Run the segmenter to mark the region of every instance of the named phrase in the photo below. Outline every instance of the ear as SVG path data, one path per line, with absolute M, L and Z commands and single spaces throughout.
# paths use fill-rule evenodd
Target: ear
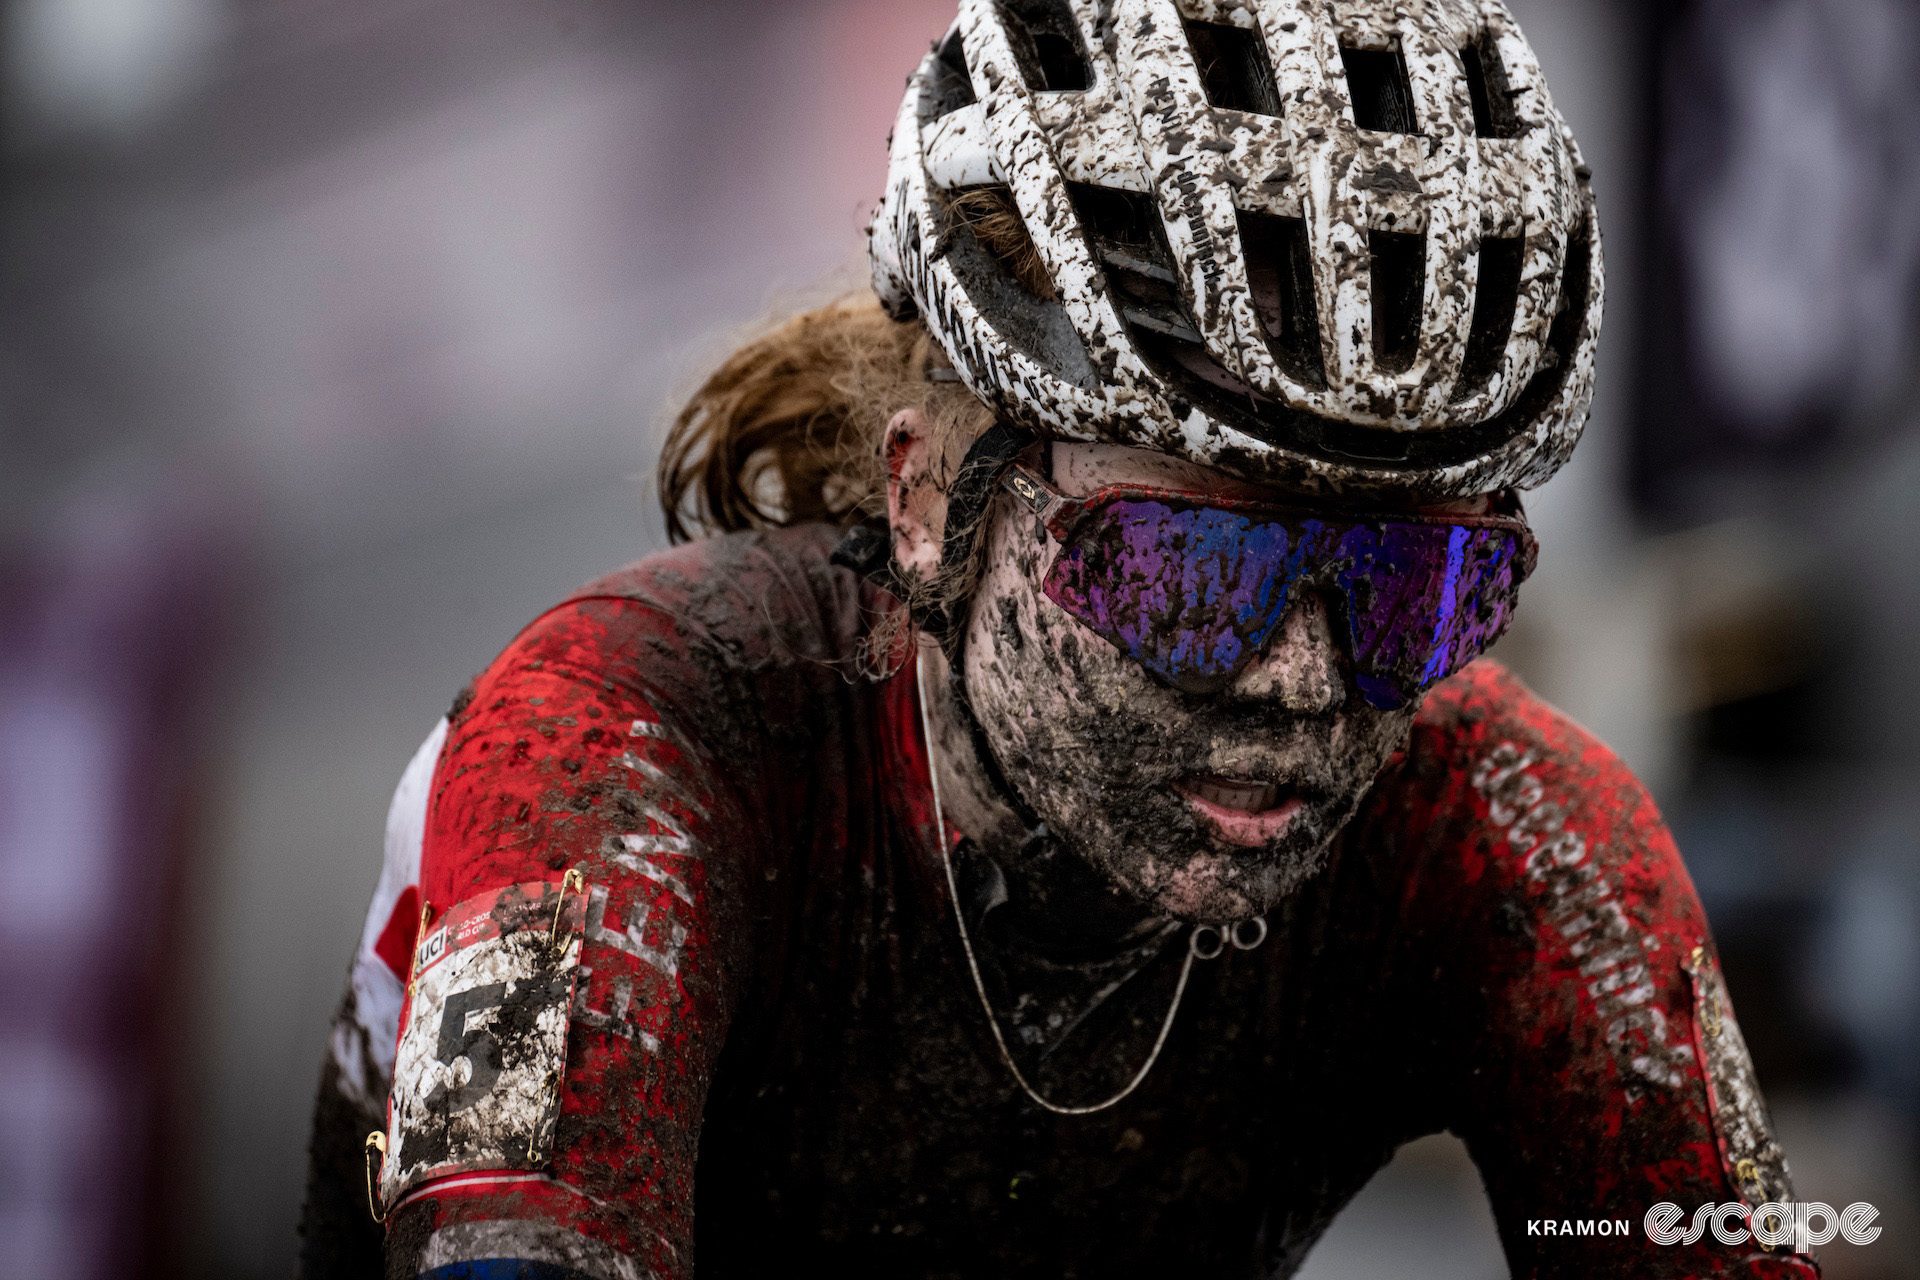
M 892 534 L 894 559 L 909 581 L 931 582 L 939 569 L 942 547 L 940 531 L 944 526 L 946 499 L 933 480 L 934 447 L 929 426 L 919 409 L 905 409 L 896 414 L 886 428 L 883 447 L 888 470 L 887 508 Z

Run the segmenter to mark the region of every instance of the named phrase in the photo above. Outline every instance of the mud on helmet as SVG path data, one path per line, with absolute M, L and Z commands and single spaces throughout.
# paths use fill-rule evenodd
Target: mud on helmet
M 967 385 L 1007 423 L 1046 438 L 1142 446 L 1253 480 L 1320 492 L 1431 501 L 1541 484 L 1568 459 L 1589 413 L 1603 294 L 1600 239 L 1587 166 L 1550 98 L 1532 50 L 1499 0 L 962 0 L 958 22 L 912 76 L 892 140 L 889 186 L 870 227 L 874 287 L 895 318 L 921 318 Z

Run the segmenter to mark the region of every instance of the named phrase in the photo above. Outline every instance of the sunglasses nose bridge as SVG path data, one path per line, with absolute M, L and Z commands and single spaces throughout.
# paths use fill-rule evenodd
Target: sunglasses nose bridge
M 1320 715 L 1340 707 L 1346 699 L 1346 680 L 1331 611 L 1320 590 L 1294 583 L 1274 625 L 1257 648 L 1253 648 L 1225 690 L 1235 698 L 1273 702 L 1296 715 Z

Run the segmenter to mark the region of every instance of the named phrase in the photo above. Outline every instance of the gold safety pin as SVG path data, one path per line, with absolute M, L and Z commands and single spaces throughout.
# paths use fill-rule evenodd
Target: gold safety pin
M 1709 1037 L 1718 1038 L 1723 1028 L 1723 1014 L 1718 983 L 1712 981 L 1703 946 L 1695 946 L 1691 954 L 1691 968 L 1697 987 L 1703 982 L 1708 984 L 1702 992 L 1700 1025 Z
M 577 868 L 569 868 L 563 877 L 562 886 L 550 930 L 550 948 L 556 951 L 560 949 L 560 936 L 558 932 L 565 901 L 569 888 L 578 893 L 584 893 L 585 887 L 583 873 Z
M 383 1224 L 387 1217 L 381 1210 L 375 1197 L 374 1152 L 379 1151 L 383 1170 L 388 1148 L 386 1135 L 378 1130 L 368 1135 L 364 1145 L 366 1165 L 368 1203 L 371 1216 L 377 1224 Z
M 542 1086 L 542 1092 L 545 1098 L 541 1113 L 529 1136 L 526 1159 L 529 1168 L 534 1165 L 537 1143 L 546 1118 L 546 1112 L 557 1106 L 559 1072 L 549 1069 Z M 557 1126 L 557 1114 L 554 1120 Z
M 426 930 L 431 918 L 431 904 L 423 898 L 413 951 L 409 963 L 409 976 L 407 994 L 410 1002 L 414 993 L 419 971 L 420 949 L 426 935 Z

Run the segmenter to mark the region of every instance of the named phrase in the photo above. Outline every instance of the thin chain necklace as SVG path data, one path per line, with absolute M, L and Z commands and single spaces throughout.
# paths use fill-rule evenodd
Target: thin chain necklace
M 961 905 L 952 859 L 937 767 L 933 752 L 930 722 L 930 705 L 923 664 L 915 654 L 916 676 L 925 751 L 929 768 L 938 843 L 959 934 L 972 979 L 1002 1061 L 1026 1095 L 1045 1110 L 1062 1115 L 1088 1115 L 1109 1109 L 1131 1095 L 1143 1082 L 1159 1058 L 1181 1005 L 1195 959 L 1217 959 L 1230 941 L 1237 950 L 1253 950 L 1267 938 L 1267 924 L 1261 916 L 1245 923 L 1259 926 L 1251 941 L 1241 940 L 1239 923 L 1225 930 L 1197 924 L 1189 934 L 1176 988 L 1151 1050 L 1134 1076 L 1116 1093 L 1102 1102 L 1081 1106 L 1063 1106 L 1045 1097 L 1030 1083 L 1012 1057 L 986 990 Z M 1203 935 L 1211 935 L 1211 942 L 1202 943 Z

